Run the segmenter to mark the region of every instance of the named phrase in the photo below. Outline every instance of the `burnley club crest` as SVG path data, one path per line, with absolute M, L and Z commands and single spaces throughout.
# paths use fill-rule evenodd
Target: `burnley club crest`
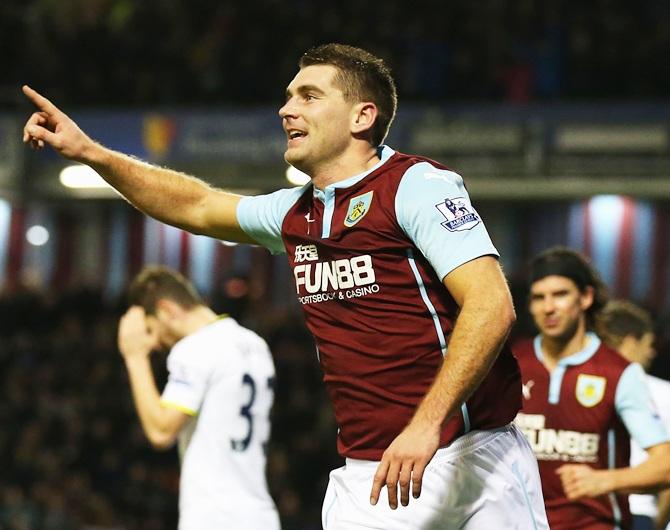
M 344 226 L 351 227 L 358 223 L 368 212 L 370 208 L 373 196 L 373 191 L 369 191 L 369 192 L 351 199 L 344 222 Z

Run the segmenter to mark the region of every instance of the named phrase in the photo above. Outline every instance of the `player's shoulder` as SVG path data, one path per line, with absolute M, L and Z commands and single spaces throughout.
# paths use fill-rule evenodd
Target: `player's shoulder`
M 243 326 L 230 316 L 224 315 L 216 321 L 203 327 L 179 341 L 172 349 L 168 363 L 171 359 L 209 370 L 228 367 L 242 363 L 252 355 L 260 355 L 270 357 L 269 348 L 265 340 L 253 331 Z
M 451 168 L 444 164 L 428 157 L 416 154 L 405 153 L 398 151 L 393 151 L 393 156 L 389 159 L 395 163 L 406 165 L 410 167 L 419 164 L 427 164 L 437 169 L 454 172 Z
M 281 188 L 266 194 L 244 196 L 241 200 L 243 201 L 266 200 L 273 203 L 284 203 L 291 204 L 296 202 L 307 192 L 311 190 L 313 185 L 309 182 L 299 186 Z
M 214 350 L 221 349 L 222 345 L 228 343 L 238 332 L 239 327 L 233 319 L 223 315 L 217 320 L 202 327 L 179 340 L 172 349 L 170 356 L 181 357 L 186 355 L 191 356 L 203 357 Z
M 471 210 L 469 199 L 462 177 L 452 170 L 432 160 L 414 155 L 399 155 L 405 159 L 400 171 L 395 171 L 396 185 L 394 204 L 399 217 L 403 219 L 413 219 L 417 212 L 424 212 L 427 206 L 434 205 L 437 209 L 433 212 L 439 219 L 443 220 L 440 214 L 450 221 L 457 217 L 461 218 L 463 213 L 470 214 L 473 221 L 478 218 Z M 445 204 L 435 204 L 436 199 L 442 200 Z M 450 208 L 446 212 L 442 212 L 441 208 Z
M 244 326 L 231 317 L 228 317 L 225 321 L 225 323 L 235 341 L 242 343 L 246 343 L 254 345 L 262 344 L 266 344 L 265 340 L 260 335 L 250 328 Z
M 605 343 L 601 343 L 593 359 L 595 363 L 596 363 L 604 369 L 617 373 L 621 373 L 632 364 L 623 355 L 613 348 L 609 347 Z
M 443 185 L 461 186 L 463 183 L 463 178 L 459 173 L 447 166 L 429 158 L 417 155 L 407 154 L 396 152 L 393 158 L 394 162 L 393 166 L 397 166 L 399 170 L 398 174 L 402 181 L 428 188 Z
M 212 339 L 211 328 L 210 324 L 180 339 L 172 348 L 168 357 L 168 363 L 170 360 L 194 364 L 199 363 L 207 354 L 214 347 L 215 343 Z
M 221 326 L 225 331 L 231 356 L 237 356 L 242 364 L 252 359 L 256 359 L 258 361 L 262 359 L 271 359 L 271 353 L 268 345 L 264 338 L 253 330 L 244 326 L 231 317 L 229 317 L 222 321 Z M 265 361 L 260 362 L 265 363 Z
M 650 374 L 647 374 L 647 380 L 649 387 L 662 393 L 670 400 L 670 381 L 666 380 Z
M 670 381 L 654 376 L 647 374 L 646 379 L 647 385 L 659 413 L 667 428 L 670 429 Z

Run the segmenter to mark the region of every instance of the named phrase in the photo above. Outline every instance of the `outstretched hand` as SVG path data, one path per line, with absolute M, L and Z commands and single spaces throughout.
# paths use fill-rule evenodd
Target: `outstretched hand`
M 396 509 L 398 505 L 398 484 L 400 488 L 400 501 L 403 506 L 409 505 L 410 484 L 414 499 L 419 498 L 421 491 L 423 474 L 426 467 L 435 454 L 439 446 L 440 430 L 432 432 L 410 423 L 391 444 L 384 453 L 374 477 L 370 500 L 371 504 L 376 505 L 382 488 L 387 487 L 389 507 Z
M 26 97 L 39 109 L 32 114 L 26 123 L 23 130 L 23 142 L 29 144 L 35 149 L 40 149 L 47 145 L 49 145 L 66 158 L 84 162 L 87 149 L 95 143 L 77 126 L 77 124 L 49 100 L 25 84 L 21 89 Z

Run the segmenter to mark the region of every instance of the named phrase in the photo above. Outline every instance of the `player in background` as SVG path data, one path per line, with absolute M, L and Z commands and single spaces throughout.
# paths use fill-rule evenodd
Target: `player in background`
M 129 292 L 130 308 L 121 319 L 118 332 L 118 344 L 128 372 L 134 401 L 143 429 L 151 444 L 157 448 L 169 448 L 178 440 L 181 465 L 179 504 L 179 530 L 208 530 L 242 528 L 253 530 L 276 530 L 280 528 L 278 514 L 267 487 L 265 445 L 270 433 L 269 415 L 273 399 L 274 366 L 269 349 L 264 340 L 229 317 L 216 315 L 203 301 L 190 282 L 177 272 L 166 267 L 146 267 L 132 282 Z M 161 396 L 157 388 L 149 358 L 152 351 L 169 351 L 167 362 L 169 378 Z
M 648 372 L 655 355 L 654 343 L 655 337 L 652 319 L 648 312 L 627 300 L 613 300 L 606 305 L 599 320 L 599 333 L 605 343 L 618 351 L 628 360 L 639 364 Z M 645 495 L 634 494 L 629 497 L 630 508 L 633 515 L 633 530 L 659 530 L 670 529 L 670 488 L 659 492 L 658 496 L 649 494 Z M 646 381 L 658 413 L 668 431 L 670 431 L 670 382 L 647 373 Z M 633 439 L 631 445 L 631 466 L 636 466 L 646 460 L 647 455 Z
M 326 529 L 424 530 L 436 519 L 440 528 L 547 528 L 537 466 L 527 441 L 512 423 L 521 403 L 518 366 L 505 341 L 515 317 L 508 286 L 499 265 L 497 253 L 459 175 L 426 158 L 402 154 L 382 144 L 396 112 L 396 86 L 384 62 L 363 50 L 333 43 L 310 50 L 303 55 L 279 113 L 287 140 L 285 161 L 312 177 L 308 185 L 261 196 L 243 197 L 212 188 L 195 178 L 144 163 L 104 147 L 87 137 L 68 116 L 28 86 L 22 90 L 38 108 L 25 125 L 24 141 L 39 149 L 48 143 L 65 157 L 90 165 L 135 206 L 157 219 L 197 233 L 228 240 L 262 244 L 275 253 L 286 253 L 293 271 L 298 298 L 315 341 L 338 426 L 338 449 L 347 465 L 332 472 L 323 507 L 322 522 Z M 377 503 L 385 487 L 387 502 Z
M 606 301 L 605 288 L 595 271 L 582 255 L 569 249 L 558 247 L 544 252 L 534 258 L 530 268 L 529 310 L 540 333 L 535 338 L 515 345 L 514 350 L 521 366 L 524 404 L 516 421 L 528 438 L 538 458 L 548 518 L 552 530 L 584 529 L 595 530 L 631 529 L 631 522 L 626 493 L 643 492 L 670 485 L 670 445 L 666 431 L 652 404 L 641 367 L 630 363 L 617 352 L 604 344 L 594 331 L 597 318 Z M 630 437 L 634 438 L 650 457 L 637 467 L 630 467 Z

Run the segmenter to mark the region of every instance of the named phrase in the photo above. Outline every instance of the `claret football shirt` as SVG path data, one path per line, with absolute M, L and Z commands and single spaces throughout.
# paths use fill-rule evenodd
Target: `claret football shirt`
M 319 190 L 310 185 L 240 200 L 237 215 L 241 227 L 249 236 L 275 253 L 286 253 L 293 271 L 297 298 L 305 314 L 307 325 L 315 338 L 320 363 L 339 427 L 338 450 L 344 457 L 377 460 L 406 425 L 434 380 L 444 356 L 449 356 L 449 339 L 459 308 L 442 282 L 445 276 L 470 260 L 497 253 L 477 211 L 473 207 L 460 175 L 426 158 L 402 154 L 387 147 L 380 148 L 380 162 L 370 170 Z M 520 404 L 520 382 L 517 364 L 508 347 L 504 347 L 485 379 L 460 410 L 443 428 L 442 446 L 471 429 L 497 428 L 513 421 Z
M 541 337 L 515 344 L 513 349 L 521 368 L 523 387 L 523 408 L 515 420 L 528 439 L 538 460 L 548 518 L 552 530 L 566 530 L 576 528 L 606 530 L 630 528 L 630 514 L 626 495 L 612 494 L 592 499 L 570 500 L 565 496 L 557 469 L 565 463 L 586 464 L 599 469 L 627 467 L 629 463 L 631 435 L 644 449 L 666 441 L 668 437 L 648 391 L 641 365 L 630 363 L 617 352 L 605 346 L 595 334 L 587 333 L 587 344 L 583 350 L 560 360 L 550 375 L 542 362 Z

